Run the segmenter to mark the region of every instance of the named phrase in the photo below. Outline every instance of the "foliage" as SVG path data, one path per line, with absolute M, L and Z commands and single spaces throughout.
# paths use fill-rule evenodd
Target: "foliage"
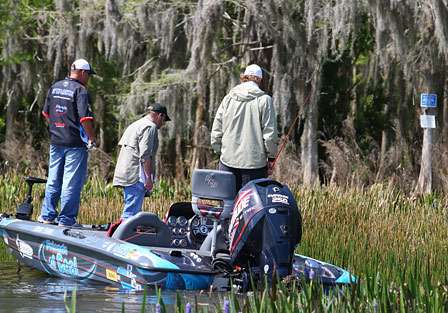
M 446 6 L 433 4 L 428 0 L 421 0 L 417 6 L 405 1 L 357 0 L 314 1 L 270 0 L 259 2 L 240 0 L 201 1 L 183 0 L 161 1 L 95 1 L 9 0 L 0 2 L 0 143 L 15 135 L 19 142 L 29 137 L 32 148 L 38 151 L 48 140 L 40 114 L 46 91 L 52 82 L 65 76 L 69 64 L 77 57 L 84 57 L 93 63 L 98 73 L 89 83 L 102 149 L 112 155 L 116 154 L 116 145 L 125 126 L 143 111 L 144 106 L 153 101 L 163 102 L 176 117 L 161 135 L 161 155 L 159 166 L 168 163 L 165 175 L 173 177 L 184 170 L 194 151 L 195 125 L 204 124 L 209 130 L 218 105 L 227 91 L 238 82 L 239 73 L 248 63 L 255 62 L 263 66 L 266 76 L 264 87 L 273 96 L 281 133 L 285 133 L 295 115 L 300 114 L 303 122 L 292 138 L 296 158 L 315 159 L 312 171 L 320 164 L 322 173 L 328 169 L 339 170 L 327 146 L 333 140 L 342 141 L 361 165 L 350 168 L 346 176 L 356 175 L 356 169 L 361 167 L 369 169 L 367 176 L 376 177 L 380 169 L 375 164 L 387 158 L 387 178 L 399 176 L 403 171 L 410 175 L 415 175 L 421 142 L 418 126 L 419 109 L 414 102 L 417 94 L 428 88 L 438 93 L 440 100 L 445 92 L 448 30 L 443 19 L 448 14 Z M 2 154 L 2 160 L 14 166 L 15 159 Z M 439 182 L 446 181 L 440 171 L 435 171 Z M 319 143 L 318 155 L 307 155 L 308 151 L 314 151 Z M 296 171 L 305 171 L 306 164 L 302 164 Z M 442 117 L 440 125 L 446 128 L 447 123 Z M 406 163 L 399 158 L 400 153 L 405 155 Z

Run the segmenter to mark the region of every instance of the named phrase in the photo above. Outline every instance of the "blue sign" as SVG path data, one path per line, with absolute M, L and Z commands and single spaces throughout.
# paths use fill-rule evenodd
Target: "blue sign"
M 420 106 L 423 108 L 436 108 L 437 106 L 437 94 L 423 93 L 421 95 L 420 102 Z

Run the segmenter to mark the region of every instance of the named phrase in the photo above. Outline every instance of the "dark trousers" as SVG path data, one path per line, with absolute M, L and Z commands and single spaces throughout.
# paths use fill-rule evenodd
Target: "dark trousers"
M 253 180 L 261 178 L 266 178 L 267 176 L 267 167 L 260 168 L 256 169 L 244 169 L 229 167 L 224 164 L 220 161 L 218 166 L 218 170 L 231 172 L 235 175 L 236 179 L 236 190 L 237 192 L 246 184 L 250 181 Z

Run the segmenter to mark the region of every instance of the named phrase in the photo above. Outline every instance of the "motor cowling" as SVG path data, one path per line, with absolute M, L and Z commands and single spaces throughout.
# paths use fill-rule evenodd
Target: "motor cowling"
M 232 267 L 237 266 L 250 269 L 252 274 L 266 275 L 269 283 L 275 275 L 279 279 L 291 273 L 294 250 L 301 239 L 301 216 L 295 199 L 288 187 L 274 180 L 268 179 L 258 179 L 246 184 L 239 192 L 235 202 L 229 229 L 230 244 L 229 248 Z

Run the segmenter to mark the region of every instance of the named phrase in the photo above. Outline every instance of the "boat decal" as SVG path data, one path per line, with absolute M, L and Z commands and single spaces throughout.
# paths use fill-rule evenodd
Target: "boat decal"
M 154 277 L 161 276 L 166 277 L 166 273 L 157 271 L 153 271 L 145 269 L 139 268 L 137 268 L 137 272 L 142 275 L 145 276 L 146 279 L 152 279 L 150 280 L 159 279 Z
M 127 289 L 131 290 L 133 289 L 132 285 L 126 282 L 122 281 L 120 281 L 121 285 L 121 286 L 123 289 Z
M 117 269 L 117 273 L 122 276 L 130 278 L 136 278 L 136 276 L 133 272 L 133 266 L 129 264 L 128 264 L 126 269 L 122 267 L 118 267 Z
M 336 280 L 336 283 L 344 284 L 348 284 L 357 283 L 357 279 L 356 277 L 345 270 L 343 270 L 343 274 Z
M 295 254 L 295 258 L 297 258 L 302 261 L 293 261 L 293 271 L 297 273 L 302 273 L 298 275 L 303 275 L 307 278 L 312 279 L 316 275 L 321 278 L 330 280 L 334 283 L 341 284 L 348 284 L 357 282 L 357 278 L 353 275 L 347 271 L 339 267 L 332 264 L 314 259 L 313 258 L 297 254 Z
M 202 262 L 202 258 L 197 254 L 192 252 L 191 251 L 190 256 L 194 261 L 196 263 L 200 263 Z
M 113 281 L 118 282 L 120 280 L 120 276 L 118 275 L 116 271 L 108 269 L 106 269 L 106 278 Z
M 136 282 L 136 281 L 133 277 L 131 280 L 131 285 L 133 289 L 137 291 L 141 291 L 142 289 L 142 285 Z
M 95 272 L 96 268 L 96 264 L 78 257 L 74 254 L 70 253 L 66 245 L 62 243 L 58 243 L 51 240 L 45 240 L 40 245 L 38 254 L 39 254 L 40 263 L 47 273 L 57 275 L 66 278 L 73 278 L 83 279 L 90 278 Z
M 121 257 L 126 258 L 139 263 L 144 266 L 159 268 L 164 269 L 178 269 L 180 268 L 176 265 L 158 256 L 146 248 L 141 247 L 137 245 L 129 243 L 123 244 L 117 244 L 111 252 L 115 255 Z
M 269 193 L 268 198 L 272 198 L 270 199 L 272 203 L 280 203 L 284 204 L 289 205 L 289 197 L 287 195 L 279 194 L 270 194 Z
M 66 245 L 64 244 L 60 244 L 51 240 L 47 240 L 42 244 L 45 244 L 45 247 L 48 252 L 57 254 L 66 255 L 68 254 L 68 250 Z
M 22 258 L 27 257 L 25 258 L 33 259 L 33 250 L 31 246 L 27 243 L 19 238 L 19 236 L 17 233 L 16 241 L 16 245 L 19 253 Z
M 117 243 L 107 241 L 103 241 L 102 246 L 101 244 L 101 249 L 107 251 L 107 252 L 111 252 L 115 246 L 116 244 Z
M 18 221 L 17 219 L 3 218 L 5 219 L 0 220 L 0 226 L 8 226 L 8 225 Z
M 141 291 L 143 289 L 141 284 L 137 283 L 138 282 L 134 279 L 131 279 L 131 283 L 129 283 L 124 281 L 120 281 L 121 286 L 123 289 L 132 290 Z

